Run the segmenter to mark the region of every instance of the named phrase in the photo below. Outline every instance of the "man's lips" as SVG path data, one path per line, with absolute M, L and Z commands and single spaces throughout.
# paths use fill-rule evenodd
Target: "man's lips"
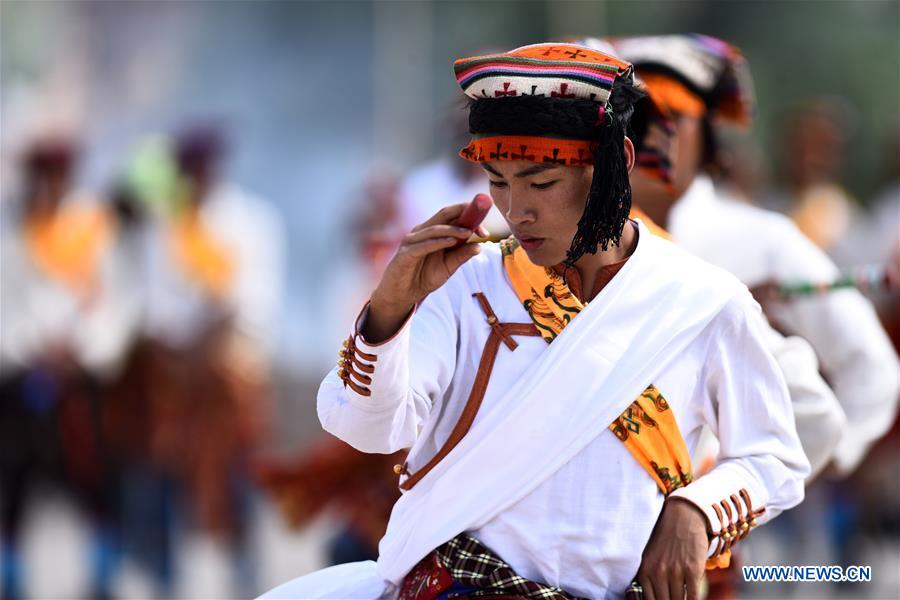
M 544 242 L 544 238 L 535 237 L 531 236 L 520 236 L 516 235 L 517 239 L 519 240 L 520 244 L 524 249 L 529 250 L 534 250 L 540 248 Z

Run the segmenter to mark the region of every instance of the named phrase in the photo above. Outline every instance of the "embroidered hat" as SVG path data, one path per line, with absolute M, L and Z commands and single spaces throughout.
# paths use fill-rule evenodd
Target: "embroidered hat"
M 634 78 L 635 86 L 646 93 L 646 97 L 635 103 L 635 112 L 632 117 L 630 138 L 634 144 L 636 154 L 635 163 L 649 175 L 660 180 L 670 188 L 672 184 L 671 165 L 670 156 L 672 139 L 674 134 L 674 125 L 671 119 L 671 112 L 669 108 L 659 103 L 655 97 L 649 93 L 647 85 L 636 72 Z M 611 55 L 615 55 L 615 50 L 610 42 L 605 39 L 588 37 L 579 39 L 575 43 L 585 46 L 591 49 Z
M 592 185 L 565 263 L 571 265 L 583 255 L 618 243 L 630 209 L 631 197 L 625 141 L 635 103 L 646 96 L 634 88 L 633 68 L 630 64 L 610 54 L 572 43 L 545 43 L 526 46 L 508 52 L 461 59 L 454 63 L 455 74 L 464 94 L 470 98 L 469 127 L 473 140 L 459 152 L 464 159 L 474 162 L 521 160 L 570 167 L 593 167 Z
M 615 52 L 633 63 L 650 94 L 657 103 L 673 111 L 700 116 L 707 114 L 716 119 L 743 126 L 749 125 L 755 112 L 755 98 L 752 81 L 746 61 L 739 49 L 719 39 L 699 34 L 629 37 L 610 40 Z
M 453 65 L 457 80 L 464 93 L 473 100 L 510 98 L 580 99 L 599 103 L 596 116 L 598 120 L 604 120 L 612 87 L 618 76 L 633 79 L 633 70 L 629 64 L 608 54 L 575 44 L 561 43 L 546 43 L 526 46 L 507 53 L 494 54 L 457 60 Z M 597 143 L 591 130 L 585 129 L 570 136 L 560 135 L 512 135 L 486 131 L 474 132 L 473 141 L 459 152 L 463 158 L 475 162 L 485 162 L 493 160 L 526 160 L 573 166 L 588 166 L 593 164 L 592 145 Z

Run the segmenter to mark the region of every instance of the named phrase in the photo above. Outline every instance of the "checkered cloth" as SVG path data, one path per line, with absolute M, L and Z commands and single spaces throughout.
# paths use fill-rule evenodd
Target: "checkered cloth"
M 527 598 L 561 600 L 582 600 L 563 590 L 523 578 L 515 573 L 511 567 L 492 551 L 470 535 L 463 533 L 438 548 L 419 563 L 404 580 L 400 594 L 401 600 L 439 600 L 455 598 Z

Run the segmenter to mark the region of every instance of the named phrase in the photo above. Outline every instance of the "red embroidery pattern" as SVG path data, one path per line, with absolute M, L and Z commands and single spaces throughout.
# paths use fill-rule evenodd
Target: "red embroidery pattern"
M 595 144 L 584 140 L 570 140 L 532 136 L 491 136 L 473 140 L 458 153 L 461 157 L 472 162 L 482 162 L 514 160 L 522 160 L 567 166 L 589 166 L 594 164 L 594 152 Z

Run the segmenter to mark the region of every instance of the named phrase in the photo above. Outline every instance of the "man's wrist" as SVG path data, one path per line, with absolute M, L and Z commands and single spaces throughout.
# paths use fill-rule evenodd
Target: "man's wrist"
M 387 318 L 405 317 L 415 307 L 416 301 L 390 299 L 385 295 L 376 290 L 372 295 L 370 299 L 370 314 L 374 311 Z
M 375 344 L 385 341 L 397 333 L 415 306 L 414 302 L 391 303 L 386 301 L 375 293 L 370 300 L 369 308 L 359 330 L 366 342 Z
M 674 509 L 678 511 L 682 511 L 686 514 L 693 514 L 699 519 L 708 538 L 711 539 L 713 536 L 707 516 L 701 509 L 688 499 L 677 496 L 669 496 L 666 500 L 664 508 Z

